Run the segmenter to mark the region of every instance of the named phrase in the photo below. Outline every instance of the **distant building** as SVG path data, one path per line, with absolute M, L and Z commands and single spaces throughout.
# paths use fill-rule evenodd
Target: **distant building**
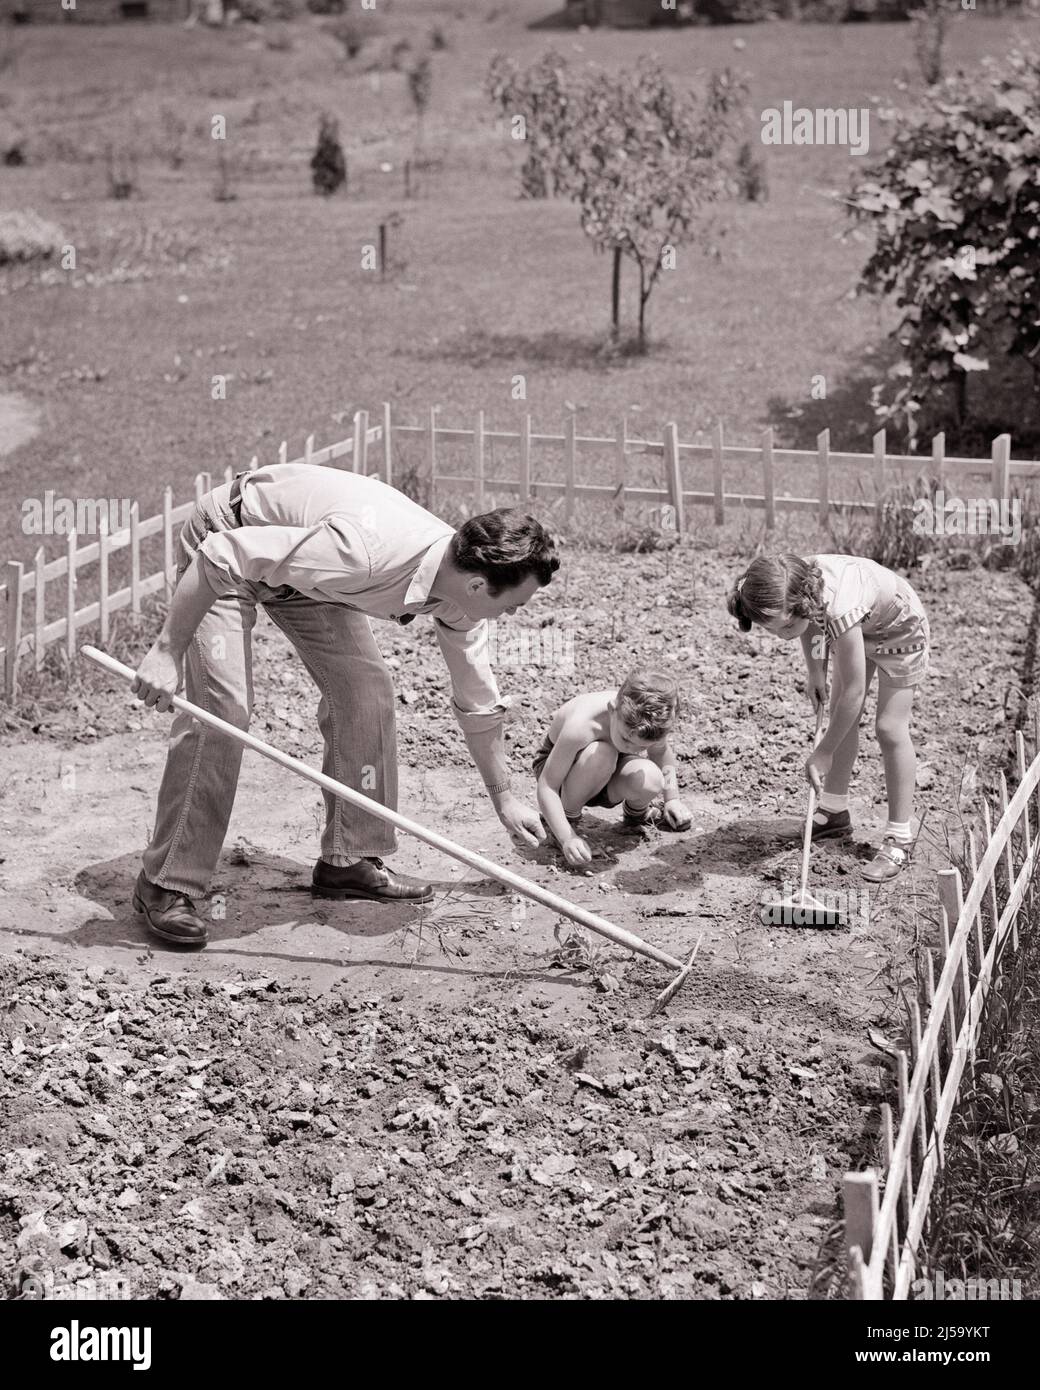
M 63 8 L 62 0 L 0 0 L 0 22 L 19 24 L 80 23 L 108 23 L 132 20 L 156 20 L 168 22 L 184 21 L 193 10 L 192 0 L 73 0 L 64 0 L 68 8 Z
M 566 11 L 572 23 L 593 26 L 601 24 L 617 27 L 647 27 L 654 24 L 675 23 L 692 18 L 694 6 L 691 0 L 676 0 L 674 8 L 665 9 L 660 0 L 567 0 Z

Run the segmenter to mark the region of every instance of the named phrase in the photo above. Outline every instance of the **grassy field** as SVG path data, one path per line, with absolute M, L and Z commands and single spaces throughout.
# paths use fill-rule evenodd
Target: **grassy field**
M 626 413 L 631 434 L 654 433 L 673 418 L 687 440 L 724 419 L 731 443 L 755 443 L 764 423 L 779 422 L 785 441 L 801 444 L 829 424 L 836 447 L 862 447 L 873 426 L 866 404 L 892 311 L 851 295 L 868 246 L 852 236 L 838 196 L 865 163 L 836 148 L 765 147 L 770 200 L 726 207 L 718 257 L 689 246 L 651 303 L 652 353 L 604 362 L 610 267 L 580 232 L 574 206 L 517 199 L 519 152 L 496 127 L 480 84 L 494 50 L 532 59 L 552 43 L 571 57 L 617 66 L 650 51 L 691 85 L 729 62 L 751 76 L 750 135 L 757 137 L 759 110 L 784 102 L 870 107 L 872 152 L 882 148 L 896 114 L 919 89 L 907 25 L 838 27 L 773 24 L 730 30 L 556 32 L 526 28 L 544 9 L 528 0 L 506 9 L 397 3 L 383 22 L 418 39 L 436 21 L 449 42 L 434 58 L 433 100 L 425 128 L 419 197 L 403 198 L 402 161 L 414 153 L 414 123 L 403 74 L 363 72 L 376 40 L 352 63 L 315 18 L 287 26 L 288 50 L 251 25 L 217 33 L 155 26 L 37 28 L 18 36 L 15 65 L 7 70 L 0 119 L 27 133 L 28 165 L 0 170 L 0 206 L 32 209 L 57 223 L 77 251 L 77 271 L 0 270 L 0 391 L 39 408 L 43 425 L 34 439 L 0 458 L 0 553 L 24 560 L 38 542 L 20 531 L 20 502 L 52 486 L 60 495 L 136 497 L 143 517 L 157 511 L 165 482 L 185 497 L 194 472 L 274 456 L 279 440 L 343 437 L 353 410 L 391 400 L 401 422 L 420 423 L 439 404 L 443 423 L 468 425 L 482 407 L 491 426 L 515 428 L 521 406 L 511 398 L 511 378 L 523 373 L 535 428 L 558 430 L 573 405 L 581 432 L 608 430 Z M 308 166 L 321 110 L 338 116 L 352 176 L 348 194 L 327 200 L 313 196 Z M 1008 47 L 1014 23 L 966 14 L 951 26 L 950 63 L 968 65 Z M 387 213 L 403 216 L 390 248 L 400 267 L 382 285 L 360 258 Z M 140 196 L 120 203 L 107 197 L 104 149 L 136 153 Z M 234 200 L 217 202 L 213 115 L 226 117 Z M 811 378 L 826 375 L 828 400 L 809 400 Z M 227 400 L 212 400 L 213 377 L 227 378 Z

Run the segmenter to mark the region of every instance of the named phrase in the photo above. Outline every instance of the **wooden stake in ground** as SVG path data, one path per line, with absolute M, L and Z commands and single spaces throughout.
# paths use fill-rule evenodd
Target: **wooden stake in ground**
M 624 929 L 526 879 L 506 868 L 409 819 L 320 772 L 306 763 L 289 755 L 178 696 L 173 696 L 174 707 L 335 795 L 357 806 L 469 866 L 629 950 L 679 971 L 679 975 L 660 998 L 670 999 L 688 975 L 693 963 L 693 957 L 686 964 Z M 131 682 L 136 672 L 93 646 L 83 646 L 82 654 L 111 673 Z

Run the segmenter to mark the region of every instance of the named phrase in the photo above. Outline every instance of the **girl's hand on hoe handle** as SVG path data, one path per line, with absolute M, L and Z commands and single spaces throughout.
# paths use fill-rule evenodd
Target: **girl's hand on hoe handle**
M 813 713 L 818 713 L 825 704 L 827 699 L 826 677 L 822 671 L 818 672 L 810 672 L 807 676 L 807 693 Z
M 805 775 L 817 796 L 821 795 L 823 791 L 823 782 L 830 770 L 833 759 L 833 755 L 817 748 L 806 762 L 805 767 Z

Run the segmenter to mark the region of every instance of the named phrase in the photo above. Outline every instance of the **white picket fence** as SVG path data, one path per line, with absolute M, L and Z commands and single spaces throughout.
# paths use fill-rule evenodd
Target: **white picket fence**
M 515 495 L 521 502 L 540 497 L 562 500 L 564 519 L 572 520 L 578 499 L 613 503 L 646 502 L 669 506 L 676 531 L 686 531 L 686 508 L 710 504 L 716 525 L 725 523 L 727 507 L 764 510 L 767 529 L 774 529 L 778 511 L 815 512 L 820 525 L 827 526 L 831 512 L 874 511 L 894 481 L 925 474 L 942 486 L 962 483 L 969 477 L 985 477 L 991 499 L 1009 499 L 1012 479 L 1040 478 L 1040 461 L 1011 460 L 1011 436 L 1003 433 L 994 439 L 989 460 L 946 455 L 944 433 L 934 436 L 929 455 L 888 454 L 884 429 L 875 432 L 871 454 L 833 450 L 828 429 L 819 433 L 815 450 L 777 449 L 772 426 L 763 430 L 758 447 L 726 445 L 722 423 L 716 424 L 711 444 L 682 442 L 675 422 L 667 424 L 659 441 L 629 436 L 627 417 L 621 417 L 613 435 L 579 436 L 573 411 L 565 418 L 563 433 L 535 433 L 529 413 L 522 417 L 520 430 L 489 429 L 482 409 L 469 429 L 442 425 L 435 406 L 426 425 L 392 425 L 393 438 L 422 440 L 426 449 L 431 505 L 435 510 L 438 490 L 450 486 L 463 487 L 479 512 L 488 493 Z M 662 460 L 663 486 L 631 485 L 629 472 L 634 455 Z M 449 443 L 473 448 L 472 472 L 445 473 L 437 446 Z M 516 446 L 516 473 L 505 477 L 487 475 L 487 452 L 494 445 Z M 538 447 L 563 455 L 559 474 L 550 479 L 534 479 L 533 454 Z M 761 476 L 762 493 L 727 490 L 727 471 Z M 797 495 L 777 492 L 777 472 L 784 467 L 797 475 L 802 489 Z M 861 488 L 858 498 L 835 498 L 834 485 L 844 471 Z M 579 456 L 592 454 L 597 482 L 578 482 Z M 710 476 L 711 490 L 686 486 L 690 470 Z M 389 439 L 391 430 L 389 406 L 384 406 L 384 428 Z M 815 481 L 815 494 L 804 489 Z
M 0 651 L 4 675 L 4 696 L 9 702 L 16 696 L 20 661 L 31 655 L 38 671 L 43 665 L 47 647 L 62 642 L 70 662 L 76 655 L 77 631 L 97 623 L 102 647 L 108 642 L 111 615 L 123 609 L 139 615 L 143 598 L 161 592 L 170 597 L 176 573 L 175 529 L 189 517 L 199 498 L 213 486 L 211 475 L 203 471 L 195 476 L 193 499 L 175 505 L 171 486 L 164 487 L 162 512 L 141 521 L 136 502 L 130 507 L 129 526 L 110 533 L 104 508 L 98 509 L 98 538 L 85 544 L 73 529 L 65 538 L 65 554 L 48 561 L 41 544 L 30 567 L 13 560 L 6 564 L 0 596 L 0 610 L 4 615 L 4 644 Z M 367 411 L 355 414 L 353 436 L 316 451 L 313 436 L 308 436 L 303 456 L 289 461 L 287 443 L 280 445 L 278 461 L 334 465 L 348 459 L 353 471 L 370 472 L 369 446 L 387 439 L 381 425 L 369 427 Z M 163 565 L 156 573 L 142 574 L 141 543 L 162 535 Z M 129 583 L 113 591 L 109 585 L 111 557 L 129 549 Z M 77 606 L 82 571 L 97 566 L 97 597 L 82 607 Z M 47 619 L 47 597 L 57 588 L 62 596 L 63 616 Z M 390 479 L 389 451 L 385 447 L 374 471 Z M 225 482 L 234 476 L 230 465 L 224 471 Z M 248 467 L 260 466 L 255 456 Z
M 1027 767 L 1023 735 L 1017 734 L 1018 787 L 1010 801 L 1003 772 L 1000 777 L 1001 811 L 995 826 L 989 801 L 982 800 L 984 836 L 979 860 L 974 832 L 967 832 L 967 857 L 972 877 L 965 897 L 959 871 L 952 867 L 938 872 L 942 936 L 938 977 L 934 952 L 925 951 L 922 996 L 911 1004 L 909 1050 L 896 1053 L 897 1105 L 882 1105 L 882 1169 L 846 1174 L 844 1181 L 845 1237 L 853 1298 L 907 1300 L 920 1265 L 920 1250 L 934 1184 L 943 1162 L 945 1138 L 964 1074 L 975 1066 L 975 1049 L 988 997 L 998 985 L 1007 953 L 1018 951 L 1018 916 L 1040 853 L 1040 713 L 1034 723 L 1037 753 Z M 1004 880 L 998 892 L 997 876 L 1003 869 Z
M 366 410 L 355 413 L 353 437 L 317 451 L 310 436 L 300 462 L 335 464 L 349 457 L 353 470 L 369 472 L 368 445 L 381 442 L 376 471 L 386 482 L 393 482 L 395 444 L 422 442 L 430 508 L 436 510 L 450 487 L 463 489 L 467 506 L 479 513 L 492 495 L 526 502 L 538 497 L 561 503 L 563 519 L 572 521 L 578 500 L 612 503 L 618 513 L 628 502 L 668 507 L 670 523 L 679 534 L 687 529 L 687 507 L 710 504 L 716 525 L 724 524 L 728 508 L 763 509 L 767 528 L 774 529 L 778 511 L 812 512 L 825 527 L 832 512 L 875 511 L 893 481 L 926 472 L 941 485 L 983 476 L 993 499 L 1007 500 L 1013 479 L 1040 477 L 1040 462 L 1012 460 L 1010 435 L 996 437 L 989 460 L 946 456 L 944 435 L 935 436 L 929 456 L 888 454 L 884 430 L 875 433 L 871 455 L 831 450 L 829 430 L 819 434 L 815 451 L 774 448 L 772 428 L 764 430 L 758 448 L 726 445 L 720 423 L 710 444 L 681 442 L 676 423 L 667 424 L 658 440 L 629 436 L 627 416 L 619 420 L 614 435 L 579 435 L 574 412 L 568 413 L 561 433 L 537 433 L 527 412 L 516 430 L 489 429 L 482 409 L 469 429 L 444 426 L 434 406 L 425 425 L 393 423 L 390 403 L 383 403 L 381 424 L 370 427 Z M 171 487 L 165 487 L 162 512 L 141 521 L 134 503 L 127 526 L 110 532 L 101 507 L 96 538 L 86 543 L 74 530 L 65 537 L 65 554 L 49 561 L 41 544 L 30 566 L 10 560 L 4 568 L 0 599 L 4 698 L 14 699 L 20 662 L 30 654 L 39 670 L 48 646 L 63 641 L 70 661 L 76 651 L 76 631 L 96 622 L 102 644 L 108 639 L 110 615 L 124 608 L 139 614 L 144 597 L 162 591 L 169 597 L 174 576 L 174 528 L 190 514 L 194 500 L 174 505 Z M 162 535 L 163 569 L 148 575 L 141 574 L 141 542 Z M 443 466 L 445 445 L 472 450 L 472 472 L 447 472 Z M 112 593 L 108 583 L 111 557 L 129 549 L 129 582 Z M 78 608 L 78 582 L 85 568 L 98 565 L 97 598 Z M 497 454 L 515 455 L 515 473 L 506 477 L 489 474 L 488 464 Z M 736 474 L 761 477 L 762 493 L 727 490 Z M 634 481 L 634 460 L 648 458 L 660 482 Z M 844 500 L 833 495 L 841 474 L 852 477 L 861 495 Z M 535 477 L 535 455 L 539 449 L 552 456 L 552 478 Z M 63 615 L 47 619 L 48 593 L 61 586 Z M 798 495 L 776 491 L 780 469 L 798 479 Z M 578 458 L 590 458 L 594 482 L 578 481 Z M 195 479 L 196 498 L 211 485 L 210 474 L 200 472 Z M 711 481 L 710 489 L 687 486 L 691 471 Z M 278 460 L 288 460 L 284 442 Z M 815 496 L 807 489 L 815 478 Z

